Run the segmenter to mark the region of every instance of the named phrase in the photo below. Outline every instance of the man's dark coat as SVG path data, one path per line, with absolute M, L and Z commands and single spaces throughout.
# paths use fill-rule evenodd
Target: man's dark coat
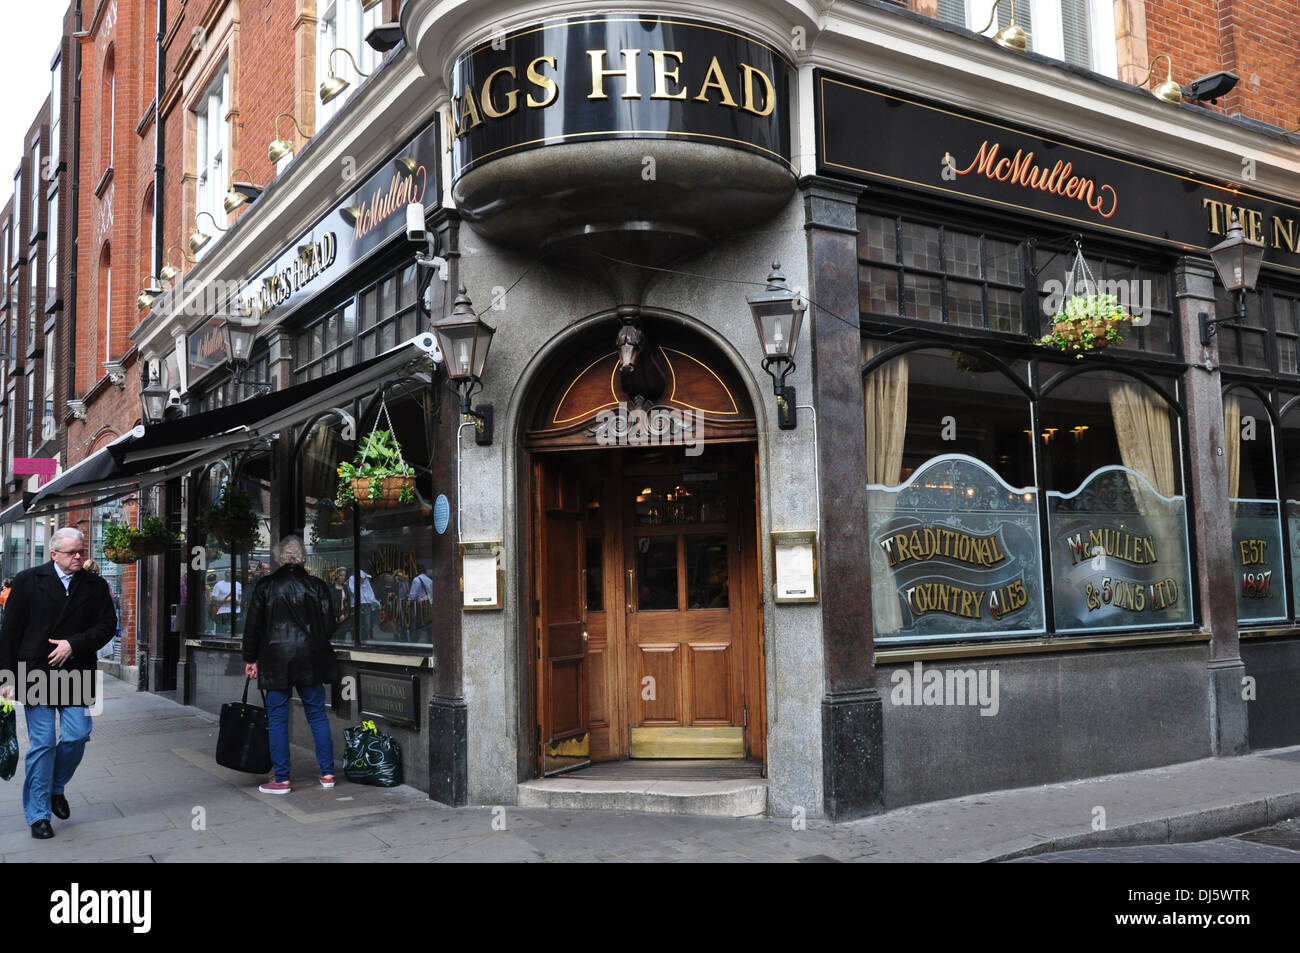
M 52 561 L 19 573 L 14 579 L 0 628 L 0 666 L 16 680 L 19 662 L 25 663 L 26 672 L 51 670 L 48 657 L 55 647 L 48 639 L 68 640 L 73 655 L 54 671 L 91 673 L 85 684 L 93 686 L 93 674 L 97 665 L 97 651 L 113 639 L 117 625 L 117 618 L 108 584 L 99 576 L 84 570 L 76 571 L 66 592 Z M 17 684 L 15 690 L 21 700 L 25 684 Z M 86 697 L 81 704 L 92 704 Z

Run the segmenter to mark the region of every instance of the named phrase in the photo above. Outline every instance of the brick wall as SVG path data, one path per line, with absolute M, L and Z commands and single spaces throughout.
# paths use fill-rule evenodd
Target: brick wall
M 1243 116 L 1293 131 L 1300 123 L 1300 8 L 1296 0 L 1114 0 L 1119 79 L 1136 84 L 1146 72 L 1151 59 L 1166 53 L 1173 59 L 1173 79 L 1184 87 L 1198 77 L 1220 71 L 1232 71 L 1241 78 L 1237 90 L 1208 107 L 1229 116 Z M 906 7 L 928 16 L 936 16 L 937 0 L 907 0 Z M 1157 83 L 1165 78 L 1168 67 L 1163 59 L 1154 70 Z
M 163 198 L 165 245 L 179 244 L 189 255 L 188 240 L 195 227 L 194 217 L 196 125 L 192 106 L 216 67 L 224 60 L 230 73 L 230 110 L 227 117 L 231 148 L 225 170 L 227 176 L 243 168 L 238 178 L 265 186 L 276 174 L 266 152 L 275 135 L 275 117 L 281 113 L 292 113 L 309 134 L 314 131 L 314 104 L 315 0 L 245 0 L 237 5 L 221 0 L 204 3 L 189 3 L 175 11 L 176 17 L 168 23 L 164 49 L 166 84 L 162 113 L 167 181 Z M 302 62 L 309 47 L 312 61 L 304 71 Z M 219 238 L 205 218 L 202 229 Z M 232 221 L 248 209 L 245 205 L 231 214 Z M 292 124 L 285 120 L 281 130 L 292 134 Z M 182 264 L 173 252 L 172 264 Z
M 1175 79 L 1185 85 L 1194 78 L 1220 70 L 1233 71 L 1242 79 L 1236 90 L 1212 108 L 1294 130 L 1300 123 L 1300 84 L 1295 80 L 1300 71 L 1300 10 L 1292 0 L 1147 0 L 1148 47 L 1152 55 L 1169 51 L 1175 62 Z
M 77 313 L 75 331 L 66 343 L 73 365 L 72 395 L 86 401 L 86 420 L 66 422 L 66 466 L 75 464 L 136 425 L 140 421 L 139 376 L 134 347 L 129 336 L 140 316 L 135 299 L 156 269 L 152 257 L 152 188 L 154 180 L 155 126 L 150 114 L 155 91 L 156 0 L 108 0 L 84 7 L 82 60 L 79 192 Z M 126 566 L 122 574 L 121 610 L 123 663 L 136 664 L 135 568 Z M 121 389 L 108 382 L 102 363 L 109 358 L 126 363 L 125 387 Z M 101 301 L 101 253 L 106 241 L 111 249 L 111 286 L 106 301 Z M 113 76 L 111 105 L 104 76 L 111 59 Z M 89 513 L 69 514 L 85 532 Z

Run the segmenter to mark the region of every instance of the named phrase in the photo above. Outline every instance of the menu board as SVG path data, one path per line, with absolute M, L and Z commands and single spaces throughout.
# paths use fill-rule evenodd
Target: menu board
M 1047 492 L 1053 572 L 1054 616 L 1058 633 L 1113 628 L 1148 628 L 1187 624 L 1193 620 L 1185 502 L 1181 497 L 1164 497 L 1141 474 L 1119 465 L 1098 469 L 1074 493 Z
M 1276 500 L 1256 500 L 1234 499 L 1230 501 L 1233 517 L 1233 548 L 1234 580 L 1239 622 L 1279 621 L 1287 618 L 1284 563 L 1285 553 L 1281 535 L 1280 508 Z
M 915 640 L 1031 633 L 1044 631 L 1043 587 L 1037 497 L 1034 488 L 1012 488 L 982 462 L 964 455 L 952 454 L 934 458 L 912 474 L 907 483 L 898 487 L 868 486 L 868 522 L 871 538 L 873 599 L 876 640 L 904 639 Z

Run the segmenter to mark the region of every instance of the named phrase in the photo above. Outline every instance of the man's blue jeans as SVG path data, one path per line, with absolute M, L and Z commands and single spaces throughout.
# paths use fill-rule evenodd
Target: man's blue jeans
M 287 781 L 290 777 L 290 746 L 288 732 L 290 693 L 271 690 L 267 692 L 270 755 L 273 763 L 275 781 Z M 317 684 L 307 689 L 297 689 L 313 736 L 316 756 L 321 775 L 334 774 L 334 763 L 332 741 L 325 706 L 325 690 L 323 684 Z
M 26 822 L 29 826 L 40 820 L 47 820 L 51 817 L 50 804 L 51 794 L 63 794 L 83 756 L 86 743 L 91 735 L 92 719 L 85 707 L 56 708 L 43 705 L 27 705 L 25 710 L 29 747 L 25 760 L 25 778 L 23 788 L 23 803 Z M 59 723 L 59 737 L 56 744 L 56 716 Z

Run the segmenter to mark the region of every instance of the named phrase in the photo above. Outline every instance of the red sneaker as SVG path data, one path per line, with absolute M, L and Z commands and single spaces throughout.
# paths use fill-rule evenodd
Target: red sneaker
M 270 780 L 259 785 L 259 792 L 268 794 L 281 795 L 286 795 L 290 793 L 291 789 L 291 785 L 289 781 L 284 781 Z
M 335 776 L 331 774 L 327 775 L 322 775 L 320 778 L 320 783 L 323 789 L 332 789 L 335 785 Z

